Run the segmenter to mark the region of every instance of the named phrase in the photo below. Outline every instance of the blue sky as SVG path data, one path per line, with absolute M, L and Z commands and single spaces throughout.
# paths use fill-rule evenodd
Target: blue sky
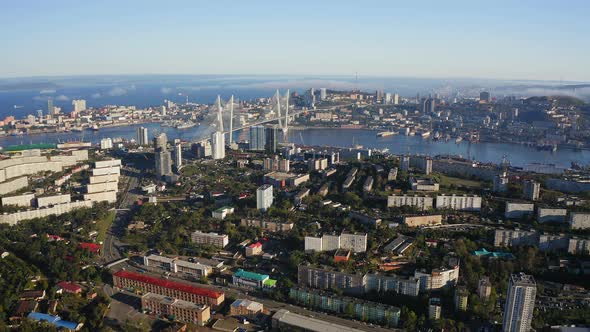
M 352 75 L 356 72 L 365 76 L 453 77 L 566 80 L 590 81 L 590 19 L 590 0 L 549 1 L 540 0 L 486 1 L 271 1 L 194 1 L 110 0 L 93 1 L 39 0 L 2 1 L 0 9 L 0 77 L 56 75 L 127 74 L 245 74 Z

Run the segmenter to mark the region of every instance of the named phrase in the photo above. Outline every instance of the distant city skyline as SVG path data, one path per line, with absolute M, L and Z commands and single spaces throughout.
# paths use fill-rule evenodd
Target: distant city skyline
M 336 1 L 286 3 L 265 1 L 250 2 L 210 1 L 107 1 L 82 3 L 71 1 L 28 1 L 4 3 L 0 16 L 3 51 L 0 55 L 0 78 L 110 74 L 170 74 L 351 75 L 390 77 L 451 78 L 455 77 L 518 80 L 590 81 L 590 61 L 587 56 L 590 49 L 583 32 L 590 31 L 590 23 L 586 18 L 590 5 L 585 1 L 569 1 L 565 3 L 552 1 L 499 1 L 492 5 L 470 1 L 401 3 L 378 1 L 361 5 Z

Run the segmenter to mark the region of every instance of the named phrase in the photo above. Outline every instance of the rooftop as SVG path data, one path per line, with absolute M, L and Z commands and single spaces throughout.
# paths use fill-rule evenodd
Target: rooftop
M 236 299 L 231 305 L 231 306 L 236 307 L 245 307 L 248 309 L 246 310 L 255 311 L 262 311 L 263 309 L 263 304 L 249 300 L 245 299 Z
M 81 287 L 78 285 L 74 283 L 65 281 L 61 281 L 56 285 L 60 288 L 68 291 L 75 292 L 81 291 Z
M 510 253 L 504 252 L 489 251 L 484 248 L 479 250 L 476 250 L 472 253 L 476 256 L 479 256 L 497 258 L 514 258 L 514 255 Z
M 85 249 L 92 252 L 99 252 L 102 246 L 98 244 L 94 243 L 87 242 L 83 242 L 78 245 L 79 248 Z
M 337 324 L 322 320 L 301 315 L 289 312 L 289 311 L 284 309 L 280 309 L 273 315 L 273 319 L 286 324 L 302 328 L 306 330 L 312 331 L 335 332 L 360 332 L 361 330 L 342 325 Z
M 142 299 L 144 299 L 161 303 L 184 309 L 197 310 L 203 310 L 207 308 L 207 305 L 202 304 L 198 304 L 191 302 L 173 298 L 149 292 L 142 296 Z
M 167 280 L 152 277 L 142 274 L 126 271 L 121 270 L 114 273 L 114 277 L 115 276 L 155 285 L 162 287 L 173 289 L 197 295 L 216 299 L 223 295 L 223 293 L 203 288 L 195 287 L 191 285 Z
M 536 288 L 536 283 L 533 276 L 532 275 L 528 275 L 521 272 L 521 273 L 511 275 L 511 280 L 510 280 L 512 284 L 518 284 L 522 285 L 535 286 Z
M 46 321 L 51 324 L 59 328 L 63 328 L 71 330 L 78 330 L 79 324 L 74 322 L 66 321 L 62 320 L 60 316 L 54 316 L 47 314 L 35 312 L 31 312 L 27 317 L 30 319 L 37 321 Z
M 269 278 L 269 275 L 261 274 L 240 269 L 234 274 L 234 276 L 245 279 L 260 281 L 263 281 Z
M 271 172 L 264 175 L 266 177 L 268 177 L 278 181 L 286 180 L 291 178 L 296 175 L 295 174 L 289 173 L 280 172 L 274 171 L 276 172 Z

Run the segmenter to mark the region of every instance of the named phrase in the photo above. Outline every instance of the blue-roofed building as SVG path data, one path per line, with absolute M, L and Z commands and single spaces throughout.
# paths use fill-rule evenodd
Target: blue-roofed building
M 483 249 L 477 250 L 473 252 L 474 255 L 478 257 L 502 258 L 509 259 L 514 259 L 515 257 L 513 254 L 505 252 L 493 251 L 489 251 L 484 248 Z
M 59 328 L 65 329 L 73 331 L 79 331 L 83 325 L 82 323 L 79 323 L 62 320 L 61 317 L 37 312 L 31 312 L 27 317 L 35 321 L 45 321 Z

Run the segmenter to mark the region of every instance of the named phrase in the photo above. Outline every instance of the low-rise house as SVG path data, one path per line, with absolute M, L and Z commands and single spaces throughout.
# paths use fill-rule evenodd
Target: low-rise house
M 65 293 L 75 294 L 79 294 L 83 291 L 82 290 L 81 286 L 71 282 L 62 281 L 57 284 L 57 289 L 56 293 L 60 294 Z

